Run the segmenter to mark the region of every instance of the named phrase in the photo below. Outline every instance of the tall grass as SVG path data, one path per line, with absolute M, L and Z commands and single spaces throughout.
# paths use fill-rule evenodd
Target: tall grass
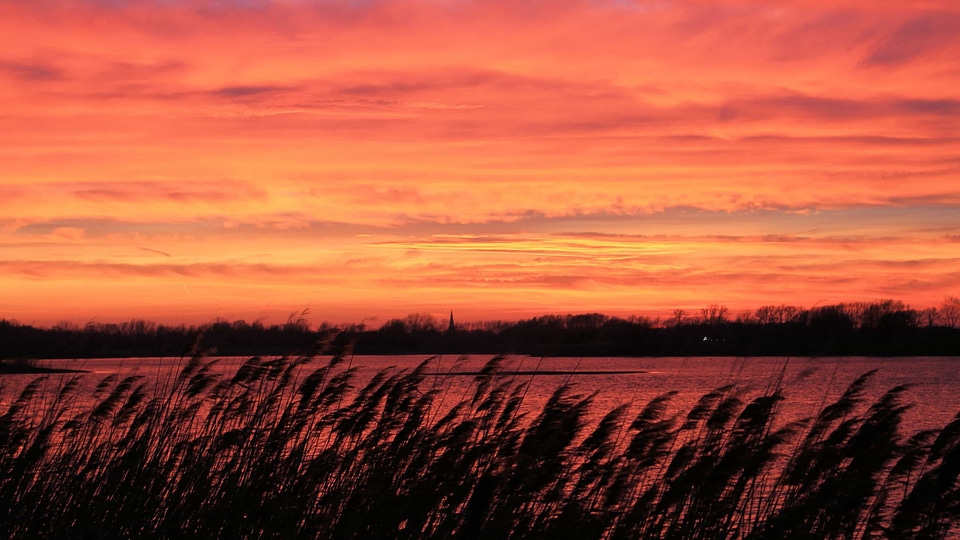
M 354 388 L 355 369 L 340 355 L 319 366 L 313 357 L 249 358 L 231 378 L 216 374 L 212 360 L 193 354 L 175 378 L 155 387 L 136 377 L 106 377 L 89 396 L 79 396 L 80 378 L 69 379 L 52 398 L 40 397 L 41 378 L 27 385 L 0 415 L 0 537 L 181 538 L 659 538 L 672 539 L 945 538 L 959 530 L 960 416 L 939 431 L 901 434 L 905 387 L 893 388 L 872 404 L 863 403 L 868 373 L 812 419 L 783 424 L 779 419 L 783 392 L 779 382 L 762 395 L 748 399 L 732 386 L 704 395 L 685 415 L 668 414 L 672 394 L 659 395 L 634 414 L 626 405 L 594 417 L 591 396 L 578 395 L 571 385 L 560 385 L 542 407 L 529 413 L 523 403 L 529 382 L 498 375 L 499 357 L 487 364 L 463 399 L 451 399 L 442 386 L 426 382 L 429 360 L 410 370 L 385 370 Z

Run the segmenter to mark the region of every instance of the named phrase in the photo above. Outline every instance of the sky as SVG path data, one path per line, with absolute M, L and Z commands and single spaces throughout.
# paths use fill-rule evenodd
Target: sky
M 281 322 L 306 309 L 312 322 L 369 323 L 418 312 L 444 317 L 452 309 L 459 320 L 514 320 L 542 314 L 591 312 L 654 316 L 721 303 L 734 313 L 770 304 L 815 305 L 894 298 L 921 309 L 960 293 L 960 5 L 956 0 L 649 0 L 152 0 L 0 0 L 0 318 L 41 325 L 147 319 L 165 323 L 201 323 L 219 318 Z

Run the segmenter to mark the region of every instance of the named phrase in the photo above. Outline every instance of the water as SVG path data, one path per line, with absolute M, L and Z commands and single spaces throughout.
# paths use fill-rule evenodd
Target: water
M 867 393 L 868 400 L 897 385 L 911 384 L 907 399 L 915 405 L 907 414 L 904 429 L 908 431 L 943 427 L 960 409 L 960 357 L 897 357 L 794 358 L 772 357 L 731 358 L 727 357 L 666 358 L 539 358 L 518 356 L 506 359 L 502 369 L 522 373 L 513 377 L 529 385 L 525 404 L 529 411 L 542 404 L 558 385 L 569 381 L 577 393 L 587 395 L 598 391 L 593 411 L 598 416 L 624 403 L 631 403 L 638 409 L 655 396 L 671 391 L 679 392 L 671 402 L 673 412 L 684 413 L 704 394 L 718 387 L 733 384 L 748 396 L 760 394 L 782 375 L 785 389 L 784 420 L 814 415 L 826 404 L 837 398 L 856 377 L 870 370 L 877 370 Z M 45 361 L 44 365 L 86 370 L 84 388 L 91 389 L 108 374 L 139 375 L 148 381 L 165 380 L 177 372 L 179 360 L 169 358 L 125 358 L 121 359 L 60 360 Z M 451 355 L 434 358 L 426 383 L 443 389 L 443 403 L 450 406 L 469 394 L 473 374 L 489 360 L 490 356 L 478 355 L 463 359 Z M 403 356 L 354 356 L 349 365 L 359 368 L 356 385 L 385 368 L 411 369 L 429 356 L 423 355 Z M 37 375 L 1 375 L 0 411 L 4 410 L 20 389 Z M 217 369 L 230 376 L 246 357 L 221 357 Z M 45 382 L 44 391 L 50 393 L 74 375 L 53 373 Z

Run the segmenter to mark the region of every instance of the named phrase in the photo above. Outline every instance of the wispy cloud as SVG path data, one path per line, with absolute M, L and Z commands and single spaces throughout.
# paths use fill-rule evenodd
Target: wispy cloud
M 63 73 L 61 69 L 52 64 L 41 62 L 12 61 L 0 59 L 0 75 L 5 75 L 20 82 L 37 82 L 54 81 L 63 78 Z
M 886 66 L 903 64 L 915 60 L 924 55 L 948 53 L 960 43 L 960 14 L 953 12 L 930 12 L 915 17 L 905 22 L 893 33 L 881 41 L 865 60 L 868 65 Z
M 140 247 L 139 250 L 148 252 L 163 256 L 168 258 L 172 256 L 168 253 L 160 250 L 152 249 L 153 248 Z

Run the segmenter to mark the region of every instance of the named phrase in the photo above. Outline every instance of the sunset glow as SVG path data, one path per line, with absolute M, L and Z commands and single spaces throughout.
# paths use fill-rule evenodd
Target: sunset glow
M 737 311 L 782 303 L 800 305 L 895 298 L 921 309 L 960 291 L 960 3 L 953 0 L 878 2 L 862 0 L 657 0 L 507 1 L 427 0 L 45 1 L 0 1 L 0 316 L 41 325 L 142 318 L 171 323 L 199 323 L 217 318 L 276 321 L 309 307 L 311 321 L 352 322 L 454 310 L 460 320 L 514 319 L 547 313 L 598 311 L 612 315 L 657 315 L 719 303 Z

